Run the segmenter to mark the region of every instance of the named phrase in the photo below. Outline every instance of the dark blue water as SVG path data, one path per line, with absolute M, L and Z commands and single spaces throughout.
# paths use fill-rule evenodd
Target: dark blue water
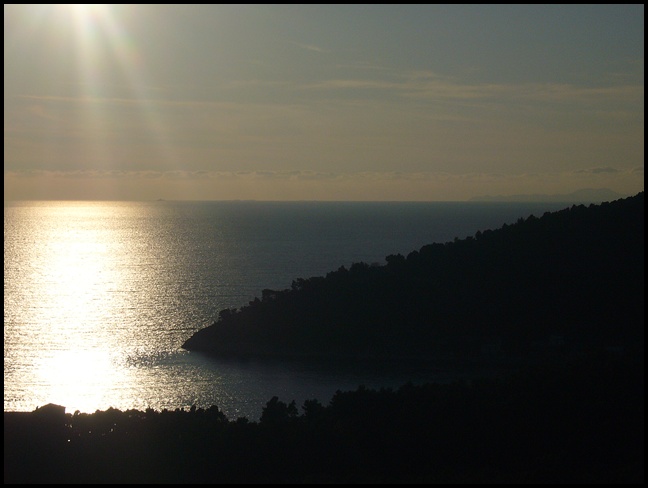
M 517 203 L 417 203 L 273 202 L 240 201 L 234 202 L 21 202 L 4 204 L 4 250 L 5 410 L 25 411 L 50 402 L 87 412 L 110 407 L 124 409 L 208 407 L 215 403 L 230 417 L 258 418 L 262 407 L 274 394 L 287 401 L 317 398 L 325 403 L 337 389 L 355 389 L 358 385 L 395 387 L 405 382 L 448 379 L 458 372 L 381 366 L 342 368 L 319 365 L 217 360 L 179 349 L 182 343 L 197 330 L 213 322 L 222 308 L 237 308 L 260 296 L 263 289 L 288 289 L 294 279 L 319 276 L 356 262 L 384 264 L 388 254 L 407 254 L 433 242 L 447 242 L 548 211 L 564 208 L 567 204 Z

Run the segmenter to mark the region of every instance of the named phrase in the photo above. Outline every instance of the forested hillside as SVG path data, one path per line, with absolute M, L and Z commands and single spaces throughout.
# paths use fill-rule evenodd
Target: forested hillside
M 222 310 L 216 323 L 196 333 L 182 346 L 186 349 L 220 354 L 339 355 L 354 357 L 473 357 L 477 355 L 524 355 L 549 351 L 606 348 L 621 350 L 643 349 L 644 295 L 644 193 L 599 205 L 577 205 L 537 217 L 532 215 L 495 230 L 477 231 L 475 235 L 452 242 L 430 244 L 406 255 L 387 255 L 385 265 L 371 265 L 361 262 L 330 272 L 325 276 L 295 279 L 288 290 L 263 290 L 261 297 L 238 309 Z

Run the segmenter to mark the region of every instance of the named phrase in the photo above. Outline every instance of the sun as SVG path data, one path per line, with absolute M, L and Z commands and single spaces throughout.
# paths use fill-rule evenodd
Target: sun
M 80 20 L 82 20 L 105 14 L 108 8 L 108 4 L 69 4 L 64 6 L 70 9 L 75 17 L 76 17 Z
M 112 22 L 110 8 L 110 4 L 58 4 L 56 7 L 60 13 L 70 18 L 78 35 L 87 36 L 89 32 L 98 29 L 105 31 L 109 22 Z

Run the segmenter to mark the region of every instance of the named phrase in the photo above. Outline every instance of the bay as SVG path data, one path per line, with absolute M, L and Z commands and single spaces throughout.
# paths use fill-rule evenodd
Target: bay
M 314 398 L 326 403 L 337 389 L 397 387 L 406 382 L 449 381 L 469 371 L 398 365 L 343 365 L 216 359 L 182 350 L 180 346 L 195 331 L 212 323 L 223 308 L 238 308 L 261 294 L 263 289 L 286 289 L 294 279 L 318 276 L 356 262 L 384 264 L 388 254 L 407 254 L 429 243 L 450 241 L 524 218 L 563 208 L 568 204 L 550 203 L 413 202 L 270 202 L 248 201 L 206 202 L 4 202 L 4 411 L 29 411 L 50 402 L 66 406 L 67 411 L 91 412 L 108 409 L 167 409 L 218 406 L 231 420 L 241 416 L 257 421 L 263 406 L 273 396 L 298 403 Z

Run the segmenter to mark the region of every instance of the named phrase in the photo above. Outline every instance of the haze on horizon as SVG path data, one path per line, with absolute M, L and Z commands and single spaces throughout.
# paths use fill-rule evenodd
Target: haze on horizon
M 4 5 L 4 199 L 133 200 L 166 199 L 187 200 L 463 200 L 482 195 L 557 194 L 588 188 L 607 188 L 623 195 L 634 195 L 644 188 L 644 5 L 116 5 Z

